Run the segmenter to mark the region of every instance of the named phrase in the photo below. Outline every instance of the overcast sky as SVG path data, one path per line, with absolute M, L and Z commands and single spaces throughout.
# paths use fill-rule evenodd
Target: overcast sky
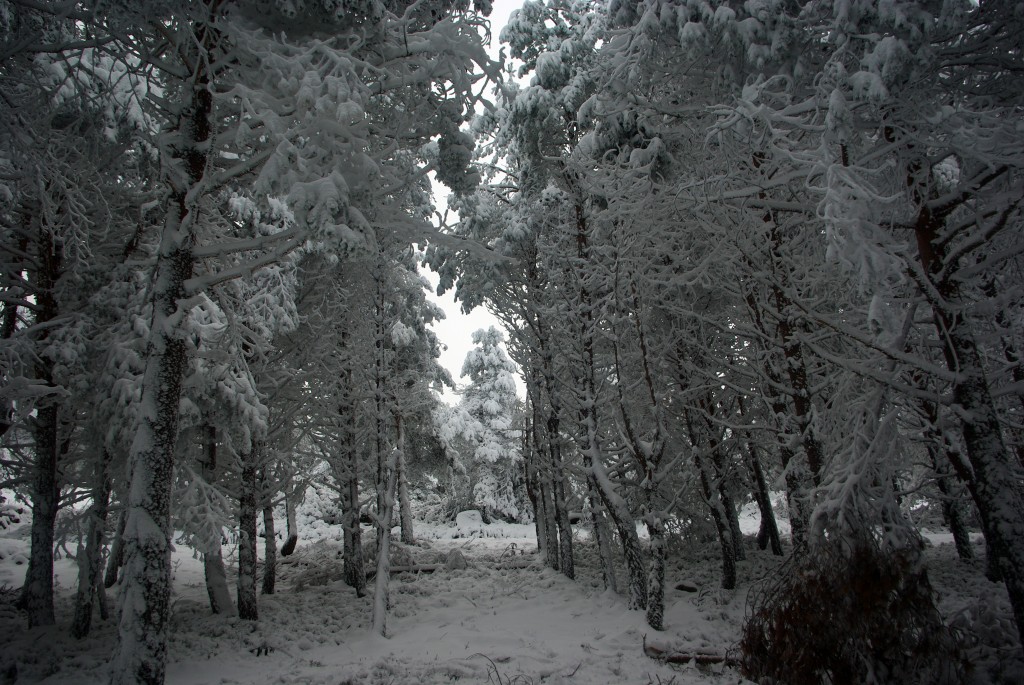
M 459 379 L 465 356 L 472 347 L 471 336 L 474 331 L 493 325 L 501 330 L 501 324 L 482 307 L 478 307 L 468 315 L 463 314 L 449 291 L 444 297 L 437 297 L 433 291 L 430 298 L 445 310 L 447 319 L 433 326 L 435 331 L 447 349 L 442 353 L 440 361 L 449 371 L 457 384 L 462 385 L 465 379 Z M 522 5 L 522 0 L 495 0 L 490 18 L 492 27 L 492 44 L 490 50 L 491 55 L 496 58 L 498 53 L 498 37 L 507 20 L 510 13 Z M 435 289 L 437 282 L 436 275 L 424 268 L 424 273 L 431 281 Z M 448 391 L 443 398 L 451 404 L 459 400 Z M 521 397 L 525 397 L 525 389 L 521 381 L 517 379 L 517 386 Z M 443 207 L 446 200 L 439 198 L 437 202 L 438 209 L 443 211 Z

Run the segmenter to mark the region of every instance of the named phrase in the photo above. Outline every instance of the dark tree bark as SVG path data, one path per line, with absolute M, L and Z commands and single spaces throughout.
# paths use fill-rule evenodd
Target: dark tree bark
M 263 510 L 263 516 L 265 532 L 265 562 L 261 588 L 262 594 L 269 595 L 274 594 L 276 582 L 276 559 L 277 553 L 274 514 L 271 498 L 265 495 Z
M 285 542 L 281 549 L 281 556 L 286 557 L 293 554 L 298 542 L 297 513 L 297 501 L 299 497 L 294 484 L 293 480 L 290 476 L 285 487 L 285 505 L 286 515 L 287 537 Z
M 1024 637 L 1024 497 L 1016 471 L 1018 461 L 1005 444 L 997 411 L 990 392 L 983 360 L 970 322 L 966 320 L 964 304 L 957 280 L 949 276 L 946 253 L 949 244 L 939 238 L 946 225 L 947 214 L 933 212 L 928 203 L 922 201 L 915 227 L 915 231 L 921 267 L 931 280 L 937 295 L 929 295 L 935 327 L 947 368 L 953 373 L 952 396 L 961 420 L 961 430 L 970 472 L 966 473 L 960 460 L 952 464 L 968 484 L 981 518 L 990 556 L 997 564 L 1007 589 L 1019 633 Z
M 248 620 L 258 620 L 258 605 L 256 587 L 257 543 L 257 512 L 261 509 L 257 476 L 259 469 L 261 446 L 254 443 L 250 451 L 242 456 L 242 462 L 240 482 L 238 567 L 237 596 L 238 614 L 240 618 Z
M 203 554 L 204 576 L 212 614 L 234 614 L 234 607 L 228 586 L 227 577 L 219 539 L 214 548 Z M 208 484 L 212 485 L 216 481 L 217 460 L 216 428 L 212 425 L 205 425 L 203 429 L 203 438 L 204 456 L 201 466 L 201 475 Z
M 107 590 L 112 587 L 117 583 L 120 570 L 123 563 L 123 538 L 127 516 L 123 510 L 118 520 L 118 527 L 108 556 L 106 569 L 104 577 L 104 586 Z
M 53 563 L 54 529 L 60 496 L 58 465 L 60 453 L 59 435 L 61 416 L 60 401 L 54 396 L 41 400 L 31 425 L 34 442 L 31 541 L 31 550 L 22 597 L 22 604 L 27 614 L 29 627 L 52 625 L 54 621 L 53 588 Z M 59 310 L 55 292 L 55 285 L 61 274 L 61 251 L 50 232 L 40 226 L 34 275 L 37 304 L 35 322 L 42 325 L 58 316 Z M 35 376 L 49 388 L 55 388 L 53 378 L 53 361 L 42 351 L 36 355 Z M 48 330 L 44 327 L 37 344 L 42 348 L 48 336 Z

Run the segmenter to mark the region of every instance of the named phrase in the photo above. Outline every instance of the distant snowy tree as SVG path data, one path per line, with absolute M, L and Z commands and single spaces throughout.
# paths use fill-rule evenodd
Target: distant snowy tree
M 475 347 L 467 354 L 461 374 L 469 380 L 460 403 L 442 429 L 449 436 L 460 436 L 469 454 L 463 456 L 467 461 L 462 468 L 468 474 L 473 504 L 486 514 L 510 520 L 521 520 L 524 515 L 517 487 L 518 473 L 522 466 L 520 443 L 515 424 L 515 416 L 517 403 L 515 377 L 518 369 L 502 348 L 505 336 L 493 326 L 473 332 L 472 340 Z

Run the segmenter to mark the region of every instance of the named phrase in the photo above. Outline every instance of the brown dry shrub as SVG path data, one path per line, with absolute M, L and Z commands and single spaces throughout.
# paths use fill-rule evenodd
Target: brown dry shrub
M 870 541 L 853 544 L 827 542 L 802 559 L 790 561 L 781 568 L 778 579 L 758 590 L 751 599 L 740 645 L 740 665 L 745 676 L 764 685 L 794 685 L 939 684 L 964 682 L 965 668 L 956 639 L 943 622 L 935 606 L 932 589 L 918 554 L 912 551 L 884 554 Z

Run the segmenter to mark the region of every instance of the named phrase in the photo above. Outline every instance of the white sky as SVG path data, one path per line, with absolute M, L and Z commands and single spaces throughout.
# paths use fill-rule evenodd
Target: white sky
M 476 330 L 493 326 L 503 328 L 496 318 L 480 306 L 467 315 L 462 313 L 460 304 L 455 302 L 452 290 L 440 298 L 436 294 L 437 276 L 432 272 L 424 269 L 423 274 L 431 281 L 434 290 L 429 294 L 430 299 L 441 307 L 446 313 L 446 319 L 433 325 L 433 329 L 447 349 L 442 352 L 440 363 L 447 368 L 458 385 L 464 384 L 460 374 L 466 355 L 472 347 L 471 335 Z M 522 5 L 522 0 L 495 0 L 490 18 L 492 42 L 489 52 L 496 59 L 499 50 L 498 37 L 511 12 Z M 442 399 L 454 405 L 459 399 L 448 390 Z M 525 387 L 517 377 L 517 386 L 520 397 L 525 397 Z M 441 197 L 435 202 L 442 213 L 446 200 Z

